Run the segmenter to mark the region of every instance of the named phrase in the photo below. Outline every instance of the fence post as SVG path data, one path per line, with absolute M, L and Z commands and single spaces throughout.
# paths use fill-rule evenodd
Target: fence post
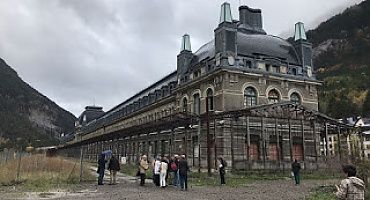
M 83 168 L 83 146 L 81 146 L 80 149 L 80 177 L 79 182 L 81 183 L 82 182 Z
M 20 181 L 20 172 L 21 162 L 21 158 L 22 154 L 20 149 L 18 152 L 19 156 L 19 160 L 18 164 L 17 171 L 16 181 Z M 22 150 L 22 147 L 21 148 Z

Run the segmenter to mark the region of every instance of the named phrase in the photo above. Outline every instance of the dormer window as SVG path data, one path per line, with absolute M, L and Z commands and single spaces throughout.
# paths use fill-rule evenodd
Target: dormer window
M 195 72 L 194 70 L 193 77 L 194 78 L 196 78 L 200 76 L 201 75 L 201 71 L 200 70 L 196 70 Z
M 245 67 L 246 68 L 252 68 L 252 62 L 249 60 L 245 60 L 245 65 L 244 63 Z
M 266 64 L 265 66 L 265 70 L 268 72 L 270 72 L 271 68 L 271 65 Z
M 292 72 L 293 75 L 297 75 L 297 69 L 296 68 L 292 68 L 291 72 Z
M 271 66 L 273 67 L 271 68 L 273 73 L 280 73 L 280 66 L 279 66 L 273 65 L 275 66 Z

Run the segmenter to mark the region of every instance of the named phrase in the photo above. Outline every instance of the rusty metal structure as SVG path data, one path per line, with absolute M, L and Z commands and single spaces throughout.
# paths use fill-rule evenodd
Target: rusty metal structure
M 345 134 L 350 132 L 350 127 L 316 111 L 308 110 L 305 107 L 289 102 L 258 106 L 246 109 L 218 113 L 212 112 L 197 116 L 185 113 L 177 113 L 152 122 L 124 127 L 117 127 L 97 136 L 86 138 L 82 140 L 76 139 L 58 148 L 76 155 L 76 150 L 83 148 L 84 159 L 96 160 L 99 153 L 109 148 L 120 157 L 125 157 L 128 162 L 135 163 L 140 156 L 144 154 L 152 158 L 177 154 L 186 154 L 190 165 L 196 168 L 211 169 L 217 168 L 217 157 L 221 156 L 229 162 L 231 169 L 241 170 L 264 169 L 268 170 L 289 169 L 291 162 L 295 159 L 303 162 L 306 169 L 317 169 L 325 165 L 326 156 L 320 155 L 320 142 L 327 141 L 329 133 Z M 345 149 L 346 143 L 339 141 L 339 155 L 343 156 L 340 147 Z

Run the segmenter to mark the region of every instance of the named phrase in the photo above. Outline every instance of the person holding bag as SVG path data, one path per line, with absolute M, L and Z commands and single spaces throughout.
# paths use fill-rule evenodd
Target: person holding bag
M 147 156 L 145 155 L 143 155 L 140 160 L 139 165 L 139 171 L 138 171 L 140 178 L 141 182 L 140 180 L 140 186 L 144 186 L 145 182 L 146 174 L 147 169 L 148 171 L 149 165 L 147 160 Z
M 225 181 L 225 173 L 226 173 L 225 169 L 227 165 L 226 161 L 221 157 L 219 157 L 219 171 L 220 175 L 221 185 L 225 185 L 226 184 Z

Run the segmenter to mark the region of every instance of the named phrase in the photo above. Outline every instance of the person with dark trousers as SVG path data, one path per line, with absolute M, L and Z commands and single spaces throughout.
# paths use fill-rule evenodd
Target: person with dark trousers
M 156 186 L 160 186 L 160 175 L 161 157 L 159 156 L 158 155 L 153 164 L 153 181 Z
M 340 186 L 336 185 L 337 191 L 335 194 L 338 199 L 349 200 L 363 200 L 365 199 L 364 195 L 365 187 L 364 181 L 356 177 L 356 173 L 357 171 L 355 166 L 351 164 L 347 164 L 342 166 L 342 170 L 346 177 L 346 178 L 341 181 Z
M 225 169 L 227 165 L 225 160 L 221 157 L 219 157 L 219 171 L 220 175 L 221 185 L 225 185 L 226 184 L 225 181 L 225 173 L 226 173 Z
M 177 186 L 179 181 L 178 180 L 178 161 L 176 156 L 178 155 L 176 155 L 172 157 L 169 163 L 169 171 L 171 175 L 172 180 L 172 184 L 173 186 Z
M 292 164 L 292 171 L 294 175 L 296 185 L 299 185 L 300 183 L 300 173 L 301 167 L 300 162 L 299 164 L 296 158 L 295 160 Z
M 97 173 L 99 174 L 98 181 L 98 185 L 103 185 L 104 174 L 105 170 L 105 165 L 106 161 L 105 158 L 105 154 L 101 154 L 99 157 L 98 162 L 98 166 Z
M 148 171 L 149 165 L 147 160 L 147 156 L 145 155 L 143 155 L 140 160 L 139 165 L 139 175 L 141 180 L 140 182 L 140 186 L 144 186 L 145 182 L 146 174 L 147 169 Z
M 181 190 L 185 190 L 186 191 L 188 187 L 187 180 L 187 173 L 189 170 L 189 168 L 185 155 L 181 155 L 181 157 L 178 166 L 179 174 L 180 184 Z
M 115 185 L 117 182 L 116 183 L 117 177 L 117 171 L 120 171 L 120 165 L 118 159 L 114 156 L 112 155 L 109 161 L 108 168 L 108 169 L 110 172 L 110 183 L 111 185 Z

